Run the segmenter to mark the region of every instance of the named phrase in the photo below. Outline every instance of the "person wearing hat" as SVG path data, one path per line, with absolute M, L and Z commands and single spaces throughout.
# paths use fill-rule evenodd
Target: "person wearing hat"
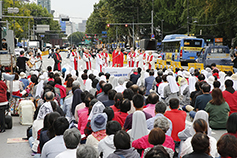
M 91 128 L 93 132 L 87 137 L 86 145 L 90 145 L 96 148 L 97 150 L 98 148 L 98 144 L 102 139 L 106 137 L 106 130 L 107 118 L 107 114 L 105 113 L 97 113 L 99 114 L 95 114 L 92 118 L 91 123 Z
M 20 73 L 20 77 L 21 79 L 20 80 L 23 84 L 23 89 L 24 89 L 29 85 L 29 81 L 26 77 L 26 74 L 23 72 Z
M 188 82 L 185 78 L 182 78 L 180 82 L 180 96 L 181 94 L 180 99 L 180 105 L 187 106 L 185 105 L 190 105 L 190 94 Z
M 188 71 L 184 71 L 183 76 L 187 81 L 188 84 L 189 82 L 190 73 Z

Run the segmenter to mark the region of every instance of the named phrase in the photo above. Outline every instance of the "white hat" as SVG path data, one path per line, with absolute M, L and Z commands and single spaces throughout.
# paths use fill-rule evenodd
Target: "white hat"
M 215 80 L 214 76 L 209 76 L 207 80 L 207 82 L 209 85 L 213 85 L 213 83 Z
M 190 77 L 190 73 L 186 71 L 184 71 L 183 75 L 185 78 L 189 78 Z
M 231 78 L 233 81 L 237 81 L 237 74 L 233 74 L 231 77 Z
M 21 78 L 26 78 L 26 74 L 23 72 L 21 72 L 20 75 Z

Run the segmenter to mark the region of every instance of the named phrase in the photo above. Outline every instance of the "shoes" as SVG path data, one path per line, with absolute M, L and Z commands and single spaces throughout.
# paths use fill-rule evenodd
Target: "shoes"
M 0 130 L 0 133 L 4 133 L 5 131 L 5 129 L 1 129 L 3 130 Z

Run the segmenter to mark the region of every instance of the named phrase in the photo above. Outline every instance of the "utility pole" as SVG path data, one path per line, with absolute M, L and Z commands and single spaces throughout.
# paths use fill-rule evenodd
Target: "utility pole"
M 189 35 L 189 4 L 188 0 L 187 1 L 187 35 Z
M 161 28 L 162 32 L 161 37 L 161 42 L 163 39 L 163 24 L 164 20 L 162 18 L 161 23 Z
M 154 34 L 153 30 L 154 28 L 153 24 L 154 26 L 153 22 L 153 18 L 154 6 L 154 0 L 152 0 L 152 6 L 151 19 L 151 25 L 152 23 L 151 30 L 151 34 Z
M 134 38 L 134 16 L 133 19 L 133 49 L 134 47 L 134 41 L 135 43 Z M 135 49 L 134 48 L 134 50 L 135 50 Z

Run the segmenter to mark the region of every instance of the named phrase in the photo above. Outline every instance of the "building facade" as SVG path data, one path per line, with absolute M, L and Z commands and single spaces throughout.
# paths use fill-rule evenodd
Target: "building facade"
M 42 6 L 42 7 L 47 9 L 50 14 L 51 12 L 51 0 L 37 0 L 37 4 Z

